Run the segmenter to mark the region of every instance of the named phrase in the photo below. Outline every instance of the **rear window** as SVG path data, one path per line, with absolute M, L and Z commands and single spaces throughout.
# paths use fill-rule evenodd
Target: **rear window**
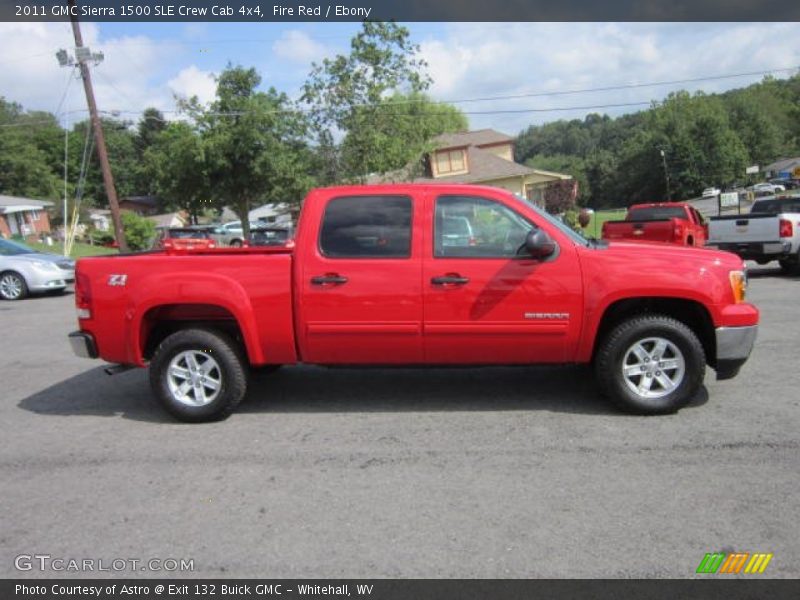
M 630 210 L 625 220 L 632 221 L 658 220 L 673 219 L 671 218 L 686 219 L 685 209 L 678 207 L 649 207 L 645 208 L 639 208 Z
M 170 230 L 168 237 L 175 239 L 209 239 L 209 233 L 204 230 Z
M 320 251 L 326 256 L 337 258 L 405 258 L 410 256 L 411 240 L 412 203 L 410 197 L 398 196 L 355 196 L 334 198 L 328 204 L 324 213 L 319 242 Z
M 800 200 L 796 199 L 772 199 L 768 200 L 760 200 L 753 203 L 750 213 L 760 213 L 777 214 L 787 212 L 800 212 Z

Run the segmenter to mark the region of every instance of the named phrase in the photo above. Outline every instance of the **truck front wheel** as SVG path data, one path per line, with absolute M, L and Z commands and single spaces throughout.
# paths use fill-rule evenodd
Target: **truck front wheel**
M 214 330 L 193 328 L 179 331 L 164 339 L 154 353 L 150 366 L 150 383 L 153 392 L 165 409 L 177 419 L 188 422 L 200 422 L 220 420 L 228 417 L 243 398 L 247 387 L 247 379 L 244 361 L 235 343 L 222 333 Z
M 674 412 L 688 404 L 703 382 L 706 363 L 703 347 L 694 332 L 681 322 L 663 315 L 649 315 L 629 319 L 616 326 L 605 338 L 599 347 L 595 363 L 597 379 L 602 393 L 607 396 L 619 407 L 626 411 L 641 414 L 666 414 Z

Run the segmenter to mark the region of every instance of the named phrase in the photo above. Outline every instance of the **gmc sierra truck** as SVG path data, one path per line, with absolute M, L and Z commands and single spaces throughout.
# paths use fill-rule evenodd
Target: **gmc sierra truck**
M 759 311 L 745 300 L 747 277 L 742 261 L 731 253 L 666 245 L 587 240 L 547 213 L 501 189 L 463 185 L 398 185 L 316 188 L 306 197 L 293 246 L 180 250 L 81 259 L 77 266 L 75 297 L 79 328 L 69 336 L 76 355 L 118 363 L 111 370 L 148 366 L 152 391 L 169 413 L 186 422 L 226 418 L 245 396 L 250 368 L 298 364 L 399 366 L 593 364 L 600 391 L 623 409 L 644 414 L 672 413 L 689 402 L 703 382 L 706 364 L 714 368 L 719 379 L 733 378 L 750 354 L 756 336 Z M 471 233 L 467 243 L 454 243 L 446 224 L 466 219 Z
M 630 240 L 669 243 L 692 246 L 704 246 L 707 236 L 707 228 L 704 218 L 696 209 L 687 203 L 653 203 L 633 205 L 628 209 L 625 220 L 607 221 L 602 226 L 602 238 L 606 240 Z
M 710 219 L 708 246 L 735 253 L 743 259 L 755 260 L 761 265 L 777 259 L 783 271 L 800 273 L 800 196 L 788 197 L 769 197 L 756 200 L 752 206 L 749 214 L 718 217 Z

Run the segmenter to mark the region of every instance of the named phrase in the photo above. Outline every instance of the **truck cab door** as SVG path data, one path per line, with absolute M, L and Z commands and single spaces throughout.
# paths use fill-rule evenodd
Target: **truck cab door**
M 321 222 L 309 223 L 310 229 L 299 242 L 303 250 L 296 289 L 299 294 L 296 317 L 296 328 L 303 361 L 321 364 L 406 364 L 423 362 L 422 337 L 421 240 L 417 223 L 423 211 L 412 194 L 395 193 L 382 195 L 373 192 L 368 195 L 353 194 L 321 198 Z
M 527 233 L 545 223 L 537 223 L 534 218 L 544 219 L 521 201 L 509 196 L 437 194 L 427 198 L 426 213 L 431 216 L 426 231 L 431 233 L 426 244 L 423 270 L 424 328 L 425 361 L 429 363 L 491 364 L 563 363 L 571 360 L 579 337 L 582 318 L 582 284 L 580 267 L 575 246 L 564 234 L 553 231 L 556 242 L 556 252 L 544 259 L 533 259 L 524 248 Z M 447 235 L 449 224 L 466 219 L 471 237 L 457 239 Z

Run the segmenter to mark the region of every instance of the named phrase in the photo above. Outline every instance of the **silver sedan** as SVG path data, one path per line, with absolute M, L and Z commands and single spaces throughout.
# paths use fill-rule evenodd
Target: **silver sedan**
M 18 300 L 26 296 L 30 293 L 36 293 L 52 291 L 63 291 L 69 283 L 75 282 L 75 262 L 63 256 L 39 252 L 21 243 L 13 241 L 0 239 L 0 299 L 9 300 Z

